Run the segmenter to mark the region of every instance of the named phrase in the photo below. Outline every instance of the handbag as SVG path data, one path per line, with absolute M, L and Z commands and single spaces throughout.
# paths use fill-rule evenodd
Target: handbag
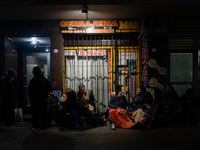
M 16 101 L 14 110 L 15 114 L 15 121 L 18 122 L 22 122 L 23 121 L 22 118 L 22 108 L 18 108 L 18 105 Z

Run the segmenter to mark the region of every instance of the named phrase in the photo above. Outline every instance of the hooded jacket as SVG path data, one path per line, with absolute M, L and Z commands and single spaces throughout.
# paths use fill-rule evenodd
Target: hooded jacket
M 35 74 L 33 78 L 31 80 L 29 84 L 28 90 L 28 94 L 30 98 L 31 104 L 32 109 L 39 110 L 47 110 L 47 98 L 49 93 L 52 92 L 52 88 L 50 83 L 49 80 L 44 77 L 42 73 L 39 73 Z

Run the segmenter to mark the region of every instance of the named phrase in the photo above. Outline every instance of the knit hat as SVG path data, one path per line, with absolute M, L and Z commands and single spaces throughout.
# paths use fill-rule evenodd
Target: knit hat
M 81 82 L 80 82 L 78 87 L 80 88 L 81 86 L 85 87 L 85 85 Z

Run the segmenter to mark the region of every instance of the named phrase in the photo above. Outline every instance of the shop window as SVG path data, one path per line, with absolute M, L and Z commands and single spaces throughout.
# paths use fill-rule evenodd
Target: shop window
M 63 92 L 67 88 L 72 88 L 72 90 L 77 91 L 79 83 L 82 82 L 88 88 L 92 89 L 96 100 L 97 110 L 101 111 L 105 111 L 109 100 L 109 93 L 118 90 L 123 90 L 126 97 L 129 102 L 132 99 L 136 91 L 137 86 L 139 85 L 138 81 L 139 81 L 139 46 L 129 46 L 135 44 L 134 41 L 135 41 L 133 37 L 124 39 L 122 37 L 106 36 L 76 36 L 74 37 L 64 37 L 65 41 L 64 54 L 65 58 L 64 60 L 65 72 L 64 87 Z

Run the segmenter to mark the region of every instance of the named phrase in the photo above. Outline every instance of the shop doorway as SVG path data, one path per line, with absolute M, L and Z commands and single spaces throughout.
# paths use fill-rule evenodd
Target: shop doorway
M 50 53 L 48 52 L 42 53 L 44 52 L 36 52 L 34 53 L 24 53 L 23 58 L 23 72 L 24 94 L 24 106 L 26 109 L 30 108 L 31 105 L 30 102 L 28 95 L 28 86 L 30 81 L 33 77 L 32 71 L 34 67 L 39 66 L 45 77 L 50 80 Z
M 126 97 L 129 102 L 131 101 L 134 95 L 139 84 L 139 63 L 139 46 L 136 46 L 137 38 L 133 36 L 125 36 L 121 37 L 115 36 L 76 36 L 72 37 L 64 37 L 65 42 L 64 46 L 64 51 L 63 55 L 65 56 L 64 63 L 64 78 L 64 87 L 63 92 L 66 88 L 70 88 L 77 92 L 79 83 L 82 82 L 88 88 L 92 89 L 95 97 L 97 111 L 105 111 L 109 101 L 110 97 L 110 92 L 114 92 L 117 90 L 123 90 Z

